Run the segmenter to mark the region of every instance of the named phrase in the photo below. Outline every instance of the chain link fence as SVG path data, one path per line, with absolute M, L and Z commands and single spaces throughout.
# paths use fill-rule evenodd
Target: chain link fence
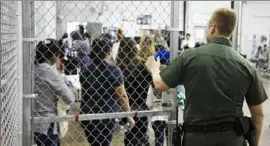
M 31 17 L 32 27 L 35 31 L 34 39 L 28 38 L 28 41 L 36 40 L 36 47 L 29 57 L 34 65 L 32 66 L 34 92 L 37 96 L 32 103 L 32 126 L 33 140 L 37 145 L 59 143 L 63 146 L 100 145 L 111 145 L 115 146 L 128 145 L 168 145 L 172 128 L 168 128 L 174 119 L 170 117 L 174 98 L 176 94 L 174 89 L 162 94 L 151 88 L 153 84 L 151 75 L 144 64 L 149 55 L 159 59 L 165 67 L 170 61 L 172 55 L 178 51 L 171 51 L 173 40 L 170 40 L 172 33 L 167 29 L 173 25 L 179 29 L 178 23 L 172 21 L 173 5 L 171 1 L 35 1 Z M 178 45 L 178 39 L 174 39 L 174 43 L 173 47 Z M 179 36 L 178 31 L 173 36 Z
M 125 145 L 171 145 L 171 135 L 175 122 L 176 90 L 161 93 L 152 88 L 152 82 L 150 74 L 144 65 L 147 57 L 152 56 L 159 58 L 164 67 L 179 54 L 179 48 L 181 40 L 178 35 L 185 35 L 185 28 L 198 42 L 203 42 L 206 38 L 199 34 L 203 34 L 207 18 L 213 8 L 218 5 L 230 7 L 230 2 L 217 3 L 206 11 L 194 6 L 194 12 L 191 3 L 187 5 L 178 1 L 33 1 L 23 2 L 18 5 L 19 1 L 15 2 L 1 1 L 0 44 L 1 51 L 0 58 L 1 62 L 0 75 L 0 109 L 0 144 L 4 146 L 22 145 L 18 142 L 23 142 L 23 145 L 28 146 L 34 143 L 38 145 L 52 145 L 52 143 L 63 146 L 92 145 L 114 145 L 118 146 Z M 25 94 L 22 107 L 21 103 L 22 91 Z M 20 77 L 23 65 L 23 84 Z M 23 52 L 20 52 L 21 46 L 23 41 Z M 24 9 L 21 13 L 17 8 Z M 20 135 L 20 130 L 23 130 L 23 135 Z M 23 108 L 23 115 L 19 112 Z M 183 13 L 188 9 L 187 14 Z
M 16 10 L 16 1 L 1 1 L 0 4 L 1 13 L 0 16 L 1 20 L 0 21 L 0 48 L 1 52 L 0 57 L 0 65 L 1 63 L 0 74 L 1 77 L 0 82 L 0 141 L 0 146 L 15 146 L 19 145 L 19 140 L 20 121 L 21 123 L 20 116 L 20 110 L 21 104 L 18 92 L 18 61 L 17 34 L 16 29 L 17 25 Z

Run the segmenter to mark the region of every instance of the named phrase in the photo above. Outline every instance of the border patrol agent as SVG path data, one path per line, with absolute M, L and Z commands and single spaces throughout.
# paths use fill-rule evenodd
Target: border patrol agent
M 189 49 L 184 52 L 164 69 L 161 73 L 159 69 L 160 63 L 152 57 L 149 57 L 146 63 L 147 68 L 151 71 L 154 83 L 156 88 L 162 91 L 166 91 L 170 88 L 175 88 L 178 84 L 183 84 L 186 90 L 186 103 L 184 113 L 184 124 L 183 128 L 184 132 L 183 143 L 184 146 L 241 146 L 245 145 L 245 140 L 243 135 L 238 135 L 236 131 L 237 127 L 235 124 L 236 118 L 243 117 L 243 103 L 245 99 L 252 115 L 252 122 L 255 127 L 256 137 L 256 146 L 259 145 L 263 124 L 263 110 L 262 103 L 268 98 L 262 83 L 254 67 L 236 51 L 232 48 L 232 44 L 229 39 L 236 25 L 237 17 L 234 10 L 227 8 L 221 8 L 214 11 L 208 23 L 207 30 L 207 38 L 208 44 L 195 49 Z

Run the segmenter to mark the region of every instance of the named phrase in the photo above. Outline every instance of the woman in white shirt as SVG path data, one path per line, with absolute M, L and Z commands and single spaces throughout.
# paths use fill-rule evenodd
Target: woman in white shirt
M 184 40 L 183 41 L 181 45 L 181 47 L 182 49 L 186 47 L 190 48 L 194 48 L 195 47 L 195 43 L 194 40 L 191 39 L 191 36 L 188 32 L 186 35 L 186 39 Z

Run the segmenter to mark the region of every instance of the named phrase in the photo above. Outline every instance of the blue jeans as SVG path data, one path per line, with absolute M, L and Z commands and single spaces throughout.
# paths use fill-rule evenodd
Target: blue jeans
M 59 146 L 59 135 L 57 134 L 53 134 L 53 130 L 55 125 L 53 124 L 55 123 L 51 123 L 50 127 L 48 131 L 47 135 L 35 132 L 34 135 L 34 140 L 37 145 L 38 146 Z
M 155 137 L 155 146 L 162 146 L 164 145 L 164 141 L 165 131 L 167 126 L 165 122 L 166 121 L 156 121 L 152 123 L 152 127 L 154 131 Z
M 112 139 L 114 131 L 115 125 L 115 123 L 113 119 L 108 119 L 104 120 L 100 120 L 86 121 L 82 121 L 81 123 L 83 128 L 89 144 L 91 144 L 91 146 L 110 146 L 111 144 Z

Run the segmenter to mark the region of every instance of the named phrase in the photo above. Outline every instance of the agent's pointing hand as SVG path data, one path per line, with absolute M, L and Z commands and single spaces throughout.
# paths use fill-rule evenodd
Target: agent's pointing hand
M 156 61 L 153 56 L 152 56 L 148 58 L 145 64 L 149 71 L 151 72 L 153 81 L 154 87 L 162 92 L 165 91 L 167 91 L 169 88 L 164 82 L 160 75 L 160 59 L 158 56 L 157 61 Z
M 159 73 L 160 71 L 160 59 L 158 56 L 157 61 L 155 60 L 153 56 L 150 56 L 147 60 L 145 64 L 148 69 L 151 73 Z

